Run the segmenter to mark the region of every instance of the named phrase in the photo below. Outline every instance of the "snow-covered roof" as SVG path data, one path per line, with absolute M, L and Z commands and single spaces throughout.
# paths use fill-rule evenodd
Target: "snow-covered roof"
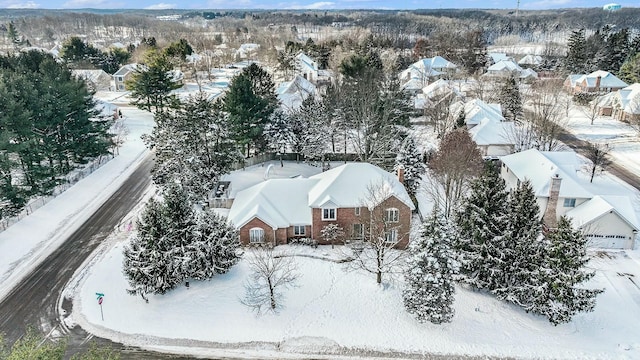
M 102 80 L 99 78 L 106 78 L 111 79 L 111 75 L 107 74 L 104 70 L 98 69 L 72 69 L 72 74 L 77 77 L 95 83 L 96 83 Z
M 609 107 L 613 106 L 614 98 L 619 95 L 617 92 L 611 92 L 613 93 L 608 93 L 593 100 L 592 101 L 592 102 L 596 101 L 596 106 L 601 107 Z
M 488 73 L 496 73 L 515 72 L 520 73 L 523 69 L 516 63 L 510 59 L 503 59 L 490 66 L 487 70 Z
M 577 83 L 578 79 L 579 79 L 584 75 L 576 74 L 572 74 L 567 77 L 571 87 L 575 87 Z
M 408 91 L 419 91 L 423 88 L 425 81 L 421 79 L 415 78 L 410 78 L 410 80 L 404 83 L 400 86 L 401 90 Z
M 311 207 L 322 207 L 329 203 L 333 204 L 337 207 L 356 207 L 363 206 L 363 202 L 367 197 L 368 187 L 381 185 L 388 193 L 388 195 L 393 195 L 412 209 L 414 209 L 414 205 L 404 187 L 399 181 L 396 176 L 374 165 L 367 163 L 348 163 L 343 165 L 311 177 L 310 179 L 315 179 L 319 180 L 309 193 L 308 205 Z
M 515 126 L 513 122 L 497 121 L 487 118 L 483 118 L 480 123 L 469 130 L 469 132 L 472 138 L 477 145 L 501 145 L 514 144 L 513 138 L 513 134 L 515 134 Z
M 472 99 L 464 104 L 465 118 L 466 124 L 469 126 L 475 126 L 481 123 L 483 119 L 489 119 L 495 122 L 504 121 L 500 104 L 489 104 L 479 99 Z
M 318 183 L 319 179 L 294 178 L 296 179 L 270 179 L 241 191 L 237 193 L 236 197 L 230 210 L 228 218 L 235 226 L 240 227 L 256 217 L 260 219 L 273 228 L 283 228 L 295 225 L 311 224 L 311 209 L 308 205 L 307 195 L 313 186 Z
M 487 54 L 490 58 L 492 62 L 494 64 L 499 62 L 503 60 L 508 60 L 512 58 L 505 53 L 503 53 L 492 52 Z
M 448 81 L 443 79 L 439 79 L 422 88 L 422 92 L 426 95 L 427 98 L 433 98 L 431 97 L 452 93 L 457 96 L 461 96 L 461 93 Z
M 299 66 L 301 69 L 299 70 L 306 70 L 317 71 L 318 69 L 317 63 L 311 58 L 303 52 L 301 52 L 295 56 L 298 61 Z
M 622 219 L 630 225 L 631 229 L 639 230 L 638 221 L 634 210 L 629 198 L 625 196 L 604 196 L 596 195 L 591 199 L 569 211 L 565 215 L 571 218 L 574 226 L 580 228 L 587 226 L 596 220 L 610 212 L 614 212 Z
M 518 61 L 519 66 L 520 65 L 538 65 L 542 63 L 542 57 L 538 55 L 536 55 L 528 54 Z
M 520 78 L 523 79 L 531 78 L 535 79 L 538 78 L 538 74 L 533 69 L 527 68 L 528 69 L 523 69 L 520 73 Z
M 458 66 L 440 56 L 436 56 L 432 58 L 423 58 L 412 64 L 405 70 L 399 74 L 399 78 L 404 79 L 410 79 L 414 78 L 419 79 L 423 79 L 427 77 L 432 77 L 441 75 L 443 71 L 457 69 Z
M 245 57 L 246 57 L 251 53 L 258 50 L 260 48 L 260 44 L 252 43 L 243 43 L 245 44 L 241 44 L 239 48 L 237 49 L 235 53 L 239 56 L 244 58 Z
M 241 227 L 254 218 L 258 218 L 273 228 L 283 228 L 295 225 L 304 225 L 312 223 L 312 208 L 327 207 L 355 207 L 364 206 L 363 202 L 367 196 L 369 186 L 380 184 L 383 190 L 396 197 L 413 210 L 414 205 L 404 187 L 393 174 L 389 173 L 378 167 L 367 163 L 348 163 L 308 178 L 278 179 L 270 179 L 238 192 L 229 212 L 229 220 L 237 227 Z
M 296 75 L 293 80 L 280 84 L 276 90 L 277 96 L 280 102 L 285 110 L 295 110 L 299 108 L 307 97 L 312 96 L 316 96 L 317 92 L 316 86 L 301 76 Z
M 586 75 L 580 75 L 576 80 L 575 78 L 575 83 L 581 83 L 585 82 L 587 87 L 591 88 L 595 88 L 599 77 L 600 79 L 600 88 L 623 88 L 628 86 L 625 82 L 621 80 L 614 75 L 609 72 L 601 70 L 598 70 Z
M 531 183 L 536 196 L 543 197 L 548 197 L 550 189 L 551 179 L 557 175 L 562 179 L 560 189 L 559 196 L 566 198 L 591 198 L 592 194 L 583 187 L 577 176 L 577 172 L 581 164 L 575 152 L 570 151 L 554 152 L 542 152 L 535 149 L 531 149 L 522 152 L 516 153 L 502 157 L 501 160 L 518 179 L 522 181 L 529 179 Z
M 117 72 L 112 75 L 116 76 L 123 76 L 127 74 L 136 70 L 140 65 L 136 63 L 131 63 L 133 64 L 126 64 L 121 67 Z
M 620 90 L 619 90 L 616 96 L 620 104 L 623 111 L 628 114 L 640 114 L 640 83 L 635 83 Z

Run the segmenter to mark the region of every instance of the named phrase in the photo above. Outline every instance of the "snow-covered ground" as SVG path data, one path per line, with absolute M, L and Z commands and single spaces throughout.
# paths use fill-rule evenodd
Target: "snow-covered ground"
M 579 106 L 573 106 L 570 110 L 566 125 L 567 129 L 580 139 L 599 144 L 607 144 L 611 147 L 610 154 L 615 162 L 619 163 L 639 177 L 640 175 L 640 138 L 637 131 L 627 124 L 619 121 L 609 116 L 598 116 L 594 121 L 592 126 L 589 116 L 587 114 L 589 110 Z
M 124 118 L 124 124 L 128 130 L 127 134 L 117 156 L 90 175 L 82 180 L 29 215 L 0 233 L 0 300 L 35 267 L 49 255 L 119 188 L 122 183 L 135 168 L 135 164 L 142 160 L 148 151 L 140 139 L 141 134 L 150 132 L 154 123 L 150 113 L 130 108 L 121 108 Z
M 605 289 L 593 313 L 580 314 L 569 324 L 554 326 L 543 318 L 525 313 L 519 308 L 496 300 L 491 296 L 461 288 L 457 289 L 455 306 L 456 314 L 452 323 L 443 325 L 420 324 L 404 312 L 401 296 L 402 279 L 397 279 L 378 287 L 372 275 L 357 271 L 345 271 L 345 265 L 322 259 L 335 257 L 330 248 L 286 247 L 291 251 L 303 256 L 295 256 L 301 276 L 296 287 L 286 291 L 285 307 L 280 313 L 257 316 L 239 302 L 249 270 L 244 259 L 228 273 L 203 282 L 192 282 L 190 288 L 181 287 L 163 296 L 151 296 L 149 303 L 126 293 L 127 284 L 121 272 L 122 250 L 131 234 L 126 227 L 119 227 L 76 274 L 64 293 L 74 299 L 74 311 L 66 320 L 68 326 L 78 324 L 94 334 L 125 343 L 163 351 L 221 357 L 264 358 L 314 358 L 337 359 L 383 352 L 390 357 L 401 357 L 402 353 L 421 354 L 428 353 L 509 356 L 521 358 L 602 359 L 640 359 L 640 335 L 637 325 L 640 321 L 640 251 L 597 252 L 589 266 L 598 272 L 588 285 Z M 118 157 L 0 235 L 0 298 L 70 233 L 112 192 L 147 152 L 139 138 L 140 134 L 150 131 L 153 121 L 148 113 L 129 108 L 123 110 L 130 133 Z M 230 176 L 235 192 L 264 180 L 266 172 L 271 177 L 308 176 L 319 172 L 320 168 L 288 162 L 282 169 L 277 162 L 236 171 Z M 104 293 L 103 322 L 95 296 L 96 292 Z M 103 98 L 123 103 L 119 93 L 104 94 Z M 600 176 L 597 184 L 616 180 L 607 176 Z M 596 120 L 594 126 L 607 122 L 605 118 Z M 622 129 L 621 125 L 611 124 L 611 130 Z M 596 129 L 590 135 L 596 137 Z

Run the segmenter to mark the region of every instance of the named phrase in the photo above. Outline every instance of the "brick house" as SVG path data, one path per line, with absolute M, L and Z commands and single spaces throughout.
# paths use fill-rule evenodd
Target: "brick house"
M 372 236 L 382 236 L 398 248 L 404 248 L 408 245 L 411 213 L 415 208 L 403 185 L 396 176 L 368 163 L 349 163 L 308 178 L 271 179 L 241 191 L 237 195 L 229 212 L 229 219 L 239 230 L 241 243 L 245 245 L 267 243 L 276 245 L 285 244 L 295 238 L 312 238 L 320 244 L 328 244 L 321 236 L 322 229 L 328 224 L 336 224 L 343 229 L 344 234 L 338 241 L 343 242 L 362 240 Z
M 606 71 L 599 70 L 588 74 L 572 74 L 567 77 L 564 83 L 566 89 L 573 94 L 580 93 L 587 93 L 596 92 L 607 93 L 619 90 L 628 86 L 625 82 L 621 80 L 611 73 Z

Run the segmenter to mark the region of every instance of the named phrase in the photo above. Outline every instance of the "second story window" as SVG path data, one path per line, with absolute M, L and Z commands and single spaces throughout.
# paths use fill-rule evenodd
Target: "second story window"
M 356 216 L 360 216 L 361 214 L 361 209 L 360 207 L 356 207 L 355 210 L 355 214 Z
M 334 208 L 324 208 L 326 209 L 322 209 L 322 220 L 336 220 L 336 209 Z
M 574 198 L 565 198 L 564 201 L 564 207 L 575 207 L 576 201 L 576 199 Z
M 388 222 L 398 222 L 399 220 L 399 210 L 395 208 L 390 208 L 385 210 L 385 221 Z

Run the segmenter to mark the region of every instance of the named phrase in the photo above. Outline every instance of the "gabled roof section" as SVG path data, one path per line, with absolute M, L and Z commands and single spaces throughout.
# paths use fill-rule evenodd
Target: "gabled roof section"
M 469 128 L 469 133 L 474 141 L 478 145 L 513 145 L 515 141 L 511 140 L 516 130 L 513 122 L 499 121 L 495 121 L 485 118 L 476 126 L 470 129 Z
M 317 95 L 317 90 L 316 86 L 301 76 L 296 75 L 293 80 L 280 84 L 276 90 L 277 96 L 283 106 L 287 110 L 295 110 L 299 108 L 307 97 Z
M 519 66 L 520 65 L 538 65 L 542 63 L 542 57 L 538 55 L 536 55 L 528 54 L 518 61 Z
M 505 59 L 499 61 L 492 65 L 487 69 L 487 72 L 516 72 L 520 73 L 523 69 L 511 59 Z
M 631 114 L 640 114 L 640 83 L 635 83 L 618 91 L 617 96 L 620 102 L 622 110 L 626 113 Z
M 473 99 L 464 104 L 465 118 L 467 125 L 471 126 L 475 126 L 480 124 L 483 119 L 487 119 L 498 122 L 505 120 L 502 114 L 501 106 L 498 104 L 489 104 L 479 99 Z
M 521 79 L 534 78 L 532 79 L 538 78 L 538 74 L 533 69 L 527 68 L 528 69 L 523 69 L 520 73 L 520 77 Z
M 498 62 L 504 60 L 508 60 L 512 58 L 505 53 L 491 52 L 487 54 L 491 60 L 494 64 Z
M 296 178 L 294 179 L 271 179 L 248 188 L 238 193 L 230 210 L 228 218 L 236 227 L 241 227 L 249 221 L 257 217 L 275 229 L 288 227 L 294 225 L 300 225 L 311 224 L 311 210 L 308 205 L 307 196 L 310 190 L 318 181 L 313 179 Z
M 624 221 L 633 229 L 637 231 L 639 229 L 638 222 L 634 209 L 628 197 L 622 196 L 603 196 L 597 195 L 588 201 L 567 212 L 566 216 L 570 217 L 573 221 L 573 226 L 580 228 L 587 226 L 608 213 L 612 212 L 619 216 Z
M 405 188 L 398 180 L 396 176 L 378 167 L 368 163 L 348 163 L 335 168 L 313 176 L 309 179 L 318 180 L 317 184 L 309 191 L 308 206 L 314 208 L 322 207 L 326 204 L 328 199 L 338 207 L 354 207 L 365 206 L 364 202 L 368 196 L 369 186 L 379 186 L 385 189 L 389 195 L 393 195 L 408 206 L 412 210 L 415 208 Z
M 133 64 L 127 64 L 122 66 L 117 72 L 112 75 L 117 76 L 123 76 L 129 73 L 135 71 L 139 66 L 143 66 L 142 65 L 135 63 L 131 63 Z
M 318 69 L 317 63 L 311 58 L 303 52 L 300 52 L 297 56 L 296 54 L 296 58 L 299 62 L 299 65 L 304 69 L 315 71 L 319 70 Z
M 443 79 L 439 79 L 422 88 L 422 92 L 429 98 L 436 96 L 448 94 L 453 94 L 457 96 L 462 96 L 462 94 L 452 85 L 447 81 Z
M 525 151 L 505 156 L 500 159 L 520 181 L 530 180 L 535 194 L 540 197 L 549 197 L 551 178 L 557 175 L 562 179 L 560 188 L 559 197 L 570 198 L 592 198 L 593 195 L 582 186 L 577 176 L 577 172 L 581 164 L 575 152 L 568 151 L 560 152 L 542 152 L 535 149 L 531 149 Z
M 585 82 L 587 87 L 592 88 L 596 87 L 598 77 L 600 77 L 600 88 L 623 88 L 628 86 L 625 82 L 621 80 L 614 75 L 609 72 L 601 70 L 598 70 L 591 73 L 592 74 L 582 75 L 575 81 L 579 84 Z

